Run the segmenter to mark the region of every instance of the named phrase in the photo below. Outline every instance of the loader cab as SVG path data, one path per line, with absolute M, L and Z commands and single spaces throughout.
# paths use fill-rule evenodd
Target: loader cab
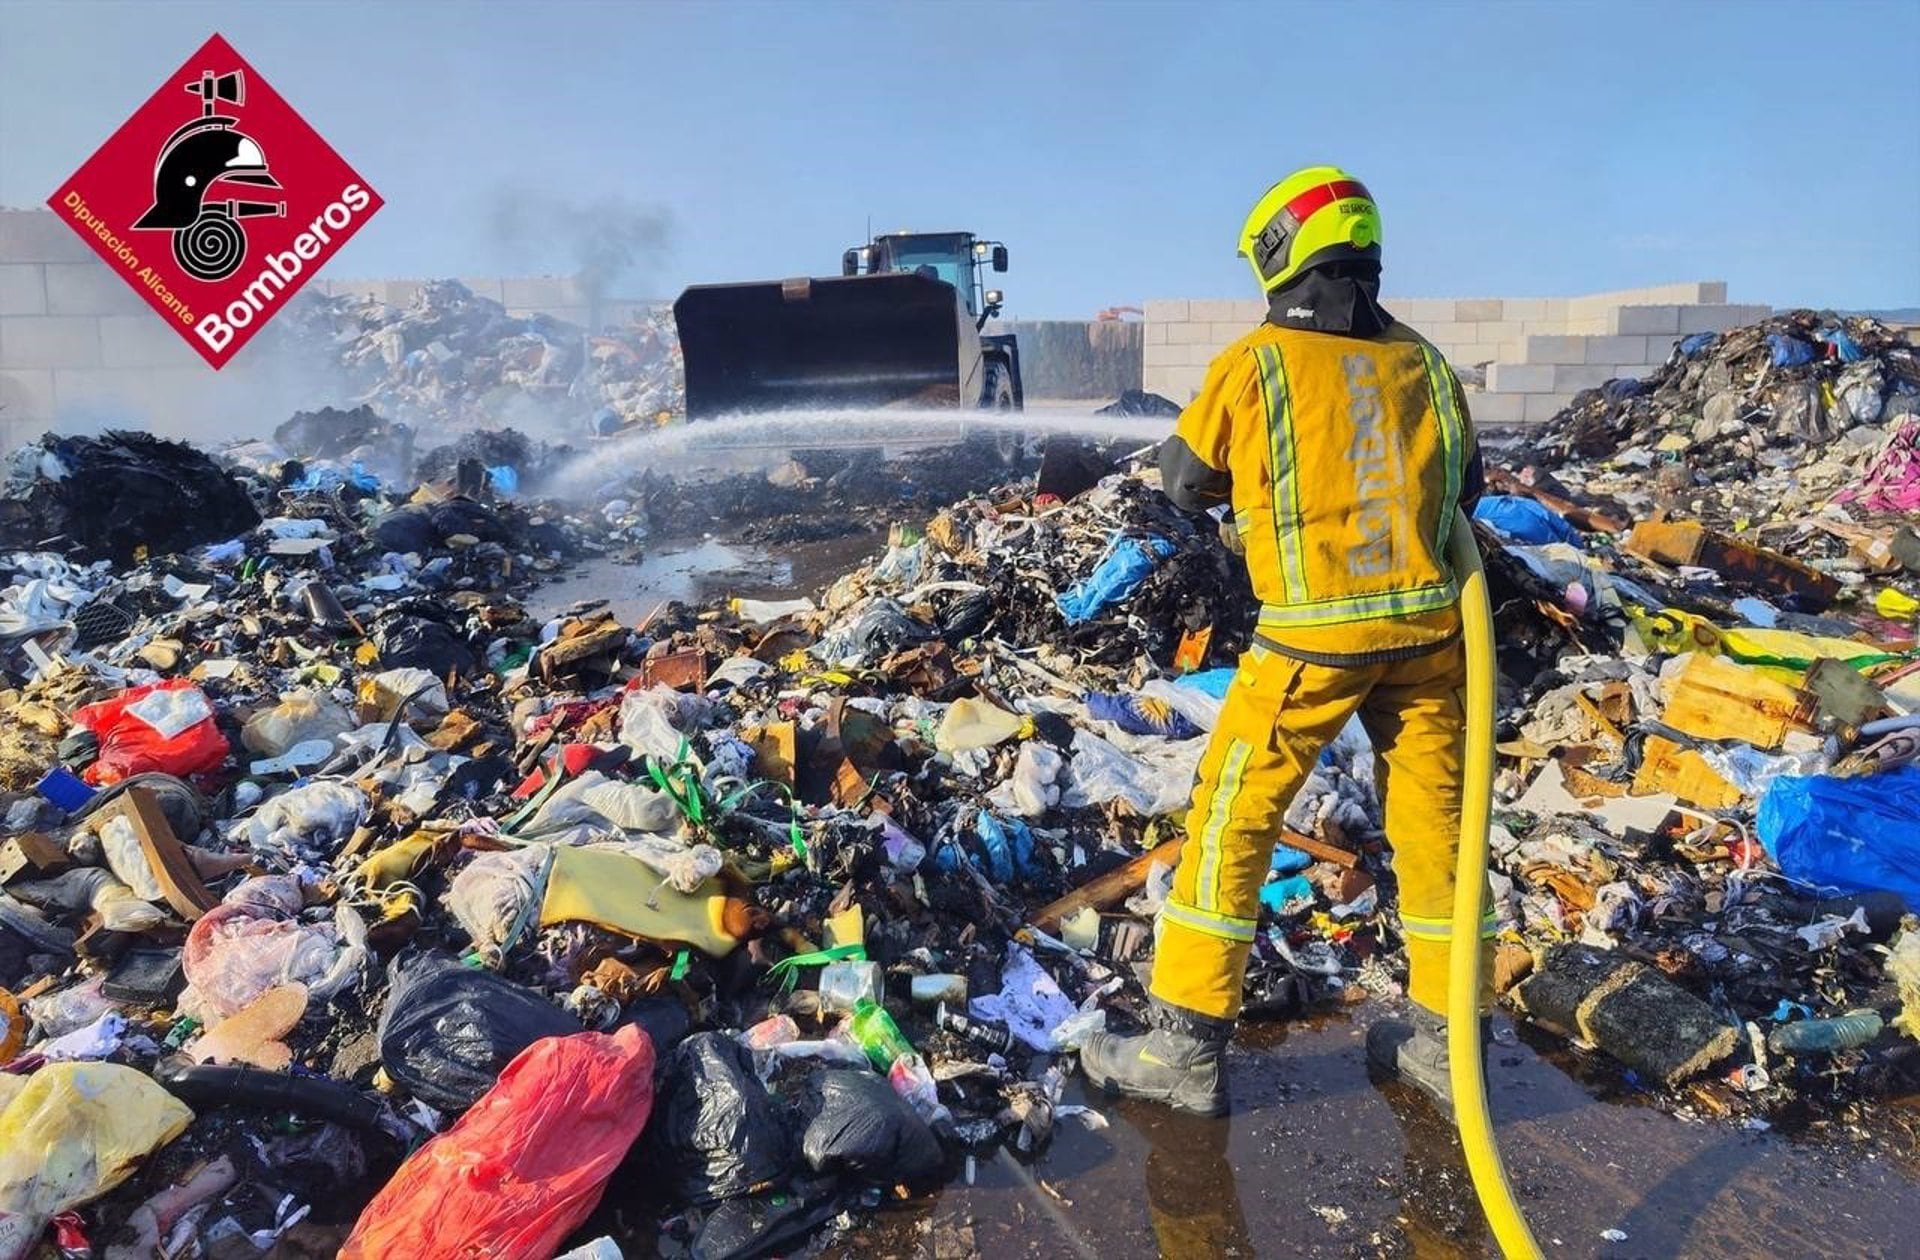
M 990 266 L 995 273 L 1007 271 L 1008 251 L 1001 243 L 977 240 L 970 232 L 943 233 L 896 233 L 877 236 L 869 245 L 847 250 L 843 255 L 843 275 L 907 272 L 928 275 L 952 285 L 966 303 L 969 313 L 980 323 L 999 312 L 1002 296 L 1000 290 L 984 288 L 981 269 Z

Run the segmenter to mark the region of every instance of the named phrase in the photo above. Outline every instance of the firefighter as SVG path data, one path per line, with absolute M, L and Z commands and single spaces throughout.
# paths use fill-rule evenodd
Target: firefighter
M 1469 505 L 1481 490 L 1482 472 L 1461 387 L 1439 352 L 1379 306 L 1381 217 L 1367 189 L 1345 170 L 1320 165 L 1295 172 L 1262 195 L 1245 222 L 1239 244 L 1270 304 L 1266 321 L 1217 356 L 1160 455 L 1164 491 L 1187 511 L 1228 507 L 1261 608 L 1251 648 L 1243 656 L 1200 766 L 1172 888 L 1159 919 L 1148 1034 L 1130 1037 L 1098 1033 L 1083 1046 L 1081 1067 L 1103 1089 L 1213 1116 L 1226 1113 L 1225 1047 L 1242 1004 L 1242 979 L 1257 927 L 1258 897 L 1287 808 L 1326 745 L 1356 716 L 1372 741 L 1410 968 L 1411 1019 L 1379 1021 L 1366 1037 L 1369 1066 L 1452 1107 L 1444 1014 L 1464 756 L 1464 660 L 1457 588 L 1446 555 L 1457 503 Z

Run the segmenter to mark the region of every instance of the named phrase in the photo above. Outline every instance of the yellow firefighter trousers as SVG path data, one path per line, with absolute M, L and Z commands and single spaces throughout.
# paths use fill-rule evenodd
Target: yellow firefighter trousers
M 1357 712 L 1376 752 L 1376 782 L 1383 799 L 1385 832 L 1391 846 L 1410 970 L 1410 997 L 1431 1012 L 1445 1014 L 1464 757 L 1464 651 L 1459 641 L 1413 660 L 1378 665 L 1331 667 L 1303 663 L 1256 646 L 1243 657 L 1201 765 L 1171 892 L 1162 913 L 1151 990 L 1163 1002 L 1208 1016 L 1231 1019 L 1240 1014 L 1244 973 L 1259 914 L 1258 898 L 1288 806 L 1326 746 Z M 1491 920 L 1482 923 L 1482 938 L 1491 937 Z

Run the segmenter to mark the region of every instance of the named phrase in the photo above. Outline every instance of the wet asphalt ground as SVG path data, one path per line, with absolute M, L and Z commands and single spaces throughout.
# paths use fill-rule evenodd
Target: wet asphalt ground
M 973 1185 L 955 1184 L 933 1200 L 906 1205 L 827 1252 L 834 1256 L 1169 1258 L 1322 1256 L 1495 1257 L 1452 1127 L 1429 1103 L 1403 1086 L 1371 1083 L 1364 1064 L 1364 1026 L 1385 1009 L 1371 1002 L 1350 1013 L 1242 1029 L 1230 1058 L 1232 1113 L 1225 1121 L 1187 1118 L 1147 1105 L 1086 1095 L 1076 1079 L 1067 1100 L 1091 1103 L 1109 1122 L 1104 1130 L 1065 1118 L 1042 1156 L 1025 1167 L 1006 1154 L 979 1165 Z M 1643 1094 L 1603 1101 L 1574 1075 L 1582 1066 L 1571 1052 L 1518 1041 L 1503 1018 L 1488 1070 L 1498 1140 L 1524 1211 L 1548 1256 L 1689 1257 L 1914 1256 L 1920 1211 L 1920 1157 L 1901 1133 L 1854 1134 L 1817 1129 L 1795 1140 L 1721 1119 L 1691 1120 L 1661 1111 Z M 1893 1104 L 1913 1116 L 1920 1099 Z

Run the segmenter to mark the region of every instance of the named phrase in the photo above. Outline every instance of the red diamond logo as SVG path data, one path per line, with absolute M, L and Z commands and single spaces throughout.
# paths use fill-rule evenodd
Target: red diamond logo
M 221 36 L 215 35 L 181 66 L 49 199 L 47 204 L 216 369 L 224 365 L 383 204 L 379 196 Z

